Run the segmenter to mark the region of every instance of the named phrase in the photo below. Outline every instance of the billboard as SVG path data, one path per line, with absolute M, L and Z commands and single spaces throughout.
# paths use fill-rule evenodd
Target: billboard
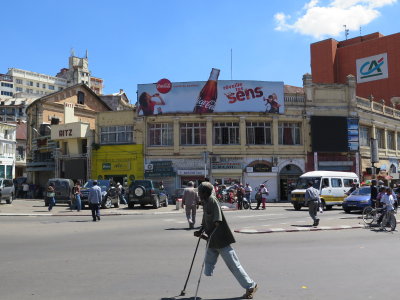
M 359 59 L 356 60 L 357 76 L 357 83 L 361 83 L 388 78 L 388 64 L 387 53 L 377 55 Z
M 278 113 L 284 113 L 284 86 L 283 82 L 252 81 L 246 80 L 218 80 L 219 73 L 219 69 L 213 69 L 211 73 L 208 81 L 182 82 L 171 82 L 167 79 L 161 79 L 159 82 L 151 84 L 138 84 L 138 114 L 147 116 L 168 113 L 192 113 L 197 114 L 219 112 L 255 112 Z

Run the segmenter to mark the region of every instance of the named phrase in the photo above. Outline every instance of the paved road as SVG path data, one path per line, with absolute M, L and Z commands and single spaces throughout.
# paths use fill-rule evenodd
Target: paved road
M 0 239 L 1 243 L 0 260 L 0 281 L 1 299 L 100 299 L 174 299 L 182 290 L 196 242 L 192 235 L 193 231 L 187 230 L 183 214 L 170 212 L 154 214 L 149 211 L 139 215 L 105 215 L 100 222 L 92 222 L 89 215 L 59 216 L 0 216 Z M 399 246 L 399 233 L 374 232 L 368 229 L 306 232 L 263 234 L 235 234 L 237 242 L 234 246 L 243 265 L 251 276 L 257 280 L 260 286 L 256 299 L 396 299 L 400 289 L 398 283 L 397 250 Z M 276 207 L 265 211 L 227 211 L 226 216 L 232 228 L 255 227 L 266 225 L 307 220 L 307 211 L 296 212 Z M 243 292 L 223 263 L 219 260 L 214 277 L 202 277 L 199 296 L 203 299 L 237 299 Z M 176 297 L 176 299 L 189 299 L 194 295 L 205 244 L 201 245 L 187 290 L 187 297 Z M 342 215 L 339 210 L 327 212 L 327 216 Z

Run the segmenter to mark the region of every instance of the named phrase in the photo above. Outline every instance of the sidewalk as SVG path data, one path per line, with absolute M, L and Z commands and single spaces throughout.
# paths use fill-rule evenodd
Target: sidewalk
M 49 212 L 47 207 L 45 207 L 43 199 L 16 199 L 10 204 L 6 204 L 3 201 L 0 205 L 0 216 L 74 216 L 78 215 L 81 216 L 91 216 L 91 211 L 87 208 L 78 212 L 75 210 L 71 211 L 66 204 L 61 204 L 54 206 L 51 212 Z M 176 205 L 171 204 L 166 207 L 162 207 L 155 209 L 149 206 L 142 208 L 137 204 L 134 209 L 129 209 L 126 205 L 122 205 L 118 208 L 102 209 L 100 213 L 104 216 L 121 215 L 132 215 L 155 214 L 166 214 L 183 213 L 183 209 L 176 210 Z M 291 207 L 291 203 L 267 203 L 267 207 Z M 236 210 L 235 205 L 225 203 L 221 205 L 224 210 Z M 255 208 L 255 202 L 251 205 Z

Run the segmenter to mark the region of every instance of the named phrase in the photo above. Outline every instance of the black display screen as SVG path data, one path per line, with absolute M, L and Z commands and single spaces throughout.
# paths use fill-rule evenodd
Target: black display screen
M 348 152 L 348 132 L 347 117 L 317 116 L 312 116 L 311 119 L 312 150 L 314 152 Z

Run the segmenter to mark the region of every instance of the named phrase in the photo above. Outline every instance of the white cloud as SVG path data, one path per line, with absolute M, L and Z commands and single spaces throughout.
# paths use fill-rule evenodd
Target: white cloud
M 287 23 L 291 16 L 281 12 L 274 15 L 276 23 L 275 30 L 282 31 L 286 31 L 291 30 L 306 35 L 310 35 L 316 38 L 322 38 L 327 35 L 332 36 L 337 36 L 343 33 L 344 29 L 343 25 L 346 25 L 348 30 L 359 30 L 359 27 L 368 24 L 380 16 L 379 8 L 396 3 L 398 0 L 330 0 L 329 5 L 320 5 L 318 0 L 311 0 L 304 5 L 303 10 L 298 18 L 292 23 Z

